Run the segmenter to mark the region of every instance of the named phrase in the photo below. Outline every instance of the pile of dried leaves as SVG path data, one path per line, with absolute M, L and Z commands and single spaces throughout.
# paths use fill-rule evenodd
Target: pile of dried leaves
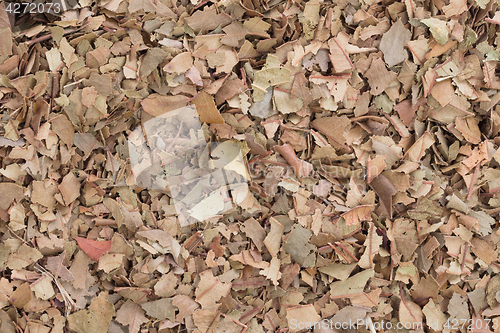
M 5 2 L 0 3 L 0 270 L 0 332 L 247 332 L 295 332 L 325 318 L 341 324 L 349 321 L 423 323 L 416 331 L 500 332 L 500 226 L 496 219 L 500 210 L 500 78 L 498 74 L 500 9 L 498 0 L 435 0 L 429 1 L 341 0 L 332 2 L 289 0 L 149 0 L 80 0 L 60 17 L 40 13 L 12 15 Z M 195 193 L 186 176 L 203 163 L 201 154 L 177 156 L 189 162 L 182 171 L 171 166 L 171 156 L 129 151 L 130 144 L 169 151 L 182 142 L 204 142 L 236 144 L 245 158 L 246 172 L 234 168 L 234 179 L 248 172 L 250 191 L 225 212 L 195 224 L 181 226 L 171 193 Z M 195 107 L 203 125 L 196 131 L 186 122 L 172 123 L 150 143 L 144 136 L 147 120 L 187 107 Z M 175 190 L 161 175 L 162 171 L 178 176 Z M 197 191 L 209 209 L 215 193 Z M 374 326 L 362 326 L 358 332 L 375 331 Z M 146 169 L 155 178 L 139 179 Z

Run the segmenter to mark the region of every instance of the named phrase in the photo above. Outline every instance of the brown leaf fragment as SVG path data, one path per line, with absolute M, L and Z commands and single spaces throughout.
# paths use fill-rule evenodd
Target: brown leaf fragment
M 13 201 L 14 200 L 18 201 L 24 198 L 24 188 L 18 184 L 2 182 L 0 185 L 0 208 L 5 209 L 3 210 L 8 210 Z
M 150 48 L 143 59 L 139 73 L 139 77 L 146 77 L 153 72 L 154 69 L 164 60 L 167 55 L 167 52 L 160 48 Z
M 222 29 L 225 34 L 221 39 L 222 43 L 228 46 L 235 47 L 239 47 L 240 41 L 241 40 L 245 39 L 245 37 L 247 33 L 247 31 L 241 23 L 237 21 L 233 22 Z
M 384 155 L 379 155 L 372 159 L 370 157 L 367 162 L 366 177 L 366 179 L 367 183 L 371 183 L 373 179 L 377 177 L 379 174 L 383 172 L 386 166 L 385 162 L 386 156 Z
M 205 309 L 215 308 L 217 306 L 216 303 L 221 297 L 225 297 L 229 292 L 231 288 L 231 284 L 221 282 L 218 277 L 214 277 L 211 270 L 206 270 L 200 274 L 200 281 L 197 288 L 195 293 L 196 297 L 196 301 Z
M 393 24 L 391 28 L 383 35 L 380 44 L 380 49 L 384 54 L 384 59 L 389 68 L 400 63 L 408 58 L 408 55 L 404 47 L 411 38 L 411 32 L 404 27 L 400 19 L 397 22 Z
M 381 174 L 375 178 L 374 178 L 370 185 L 371 185 L 377 194 L 379 198 L 380 207 L 379 208 L 382 213 L 387 215 L 389 218 L 392 217 L 393 208 L 392 205 L 392 196 L 397 193 L 397 191 L 392 183 L 382 174 Z
M 184 52 L 175 56 L 168 64 L 163 67 L 163 70 L 167 72 L 168 73 L 172 73 L 181 74 L 186 72 L 193 64 L 193 58 L 190 52 Z
M 182 95 L 170 96 L 165 96 L 158 94 L 151 94 L 146 98 L 142 100 L 141 105 L 146 113 L 151 116 L 155 117 L 160 116 L 165 113 L 171 111 L 184 107 L 188 104 L 188 98 Z
M 113 305 L 108 300 L 108 292 L 101 292 L 98 297 L 94 297 L 88 309 L 81 310 L 73 313 L 68 316 L 69 329 L 76 331 L 78 333 L 85 333 L 90 332 L 103 333 L 108 332 L 108 328 L 112 318 L 115 316 L 115 310 Z
M 309 88 L 308 88 L 307 84 L 308 80 L 307 79 L 304 75 L 304 73 L 297 73 L 295 76 L 292 87 L 291 94 L 292 98 L 300 98 L 303 102 L 303 104 L 306 108 L 313 100 L 313 98 Z
M 88 133 L 75 133 L 73 137 L 73 142 L 76 147 L 83 151 L 85 155 L 83 159 L 86 159 L 94 149 L 102 148 L 103 146 L 92 134 Z M 73 180 L 70 178 L 68 178 L 68 180 Z
M 104 253 L 99 259 L 98 270 L 102 270 L 106 273 L 109 273 L 114 270 L 122 266 L 124 254 L 118 254 L 114 253 L 112 254 L 108 253 Z
M 8 268 L 12 269 L 16 269 L 18 270 L 26 267 L 36 262 L 43 257 L 42 253 L 38 250 L 25 244 L 22 244 L 17 251 L 11 254 L 8 258 L 6 263 Z
M 332 299 L 359 296 L 363 295 L 363 290 L 367 282 L 370 278 L 374 276 L 374 269 L 366 269 L 355 275 L 350 277 L 343 281 L 336 281 L 331 284 L 330 287 L 331 288 L 330 295 Z
M 198 70 L 195 66 L 191 66 L 189 70 L 185 73 L 185 76 L 191 80 L 192 82 L 198 86 L 203 86 L 203 81 L 199 71 Z
M 396 80 L 397 74 L 394 72 L 386 69 L 384 61 L 379 58 L 377 58 L 372 61 L 370 68 L 366 71 L 365 75 L 368 79 L 369 84 L 371 88 L 371 94 L 375 96 L 380 95 L 390 84 Z
M 238 254 L 232 255 L 230 258 L 231 260 L 238 261 L 246 265 L 253 266 L 251 267 L 257 268 L 264 269 L 269 267 L 269 263 L 265 261 L 262 261 L 261 258 L 256 258 L 251 251 L 247 250 L 244 250 Z
M 31 290 L 34 291 L 36 298 L 43 300 L 47 300 L 51 298 L 55 295 L 55 292 L 52 285 L 52 278 L 48 275 L 43 275 L 38 279 L 30 285 Z
M 270 309 L 264 316 L 264 320 L 262 326 L 263 326 L 270 331 L 275 331 L 276 329 L 279 325 L 282 320 L 281 319 L 278 315 L 275 309 Z
M 430 93 L 440 104 L 443 107 L 449 104 L 452 100 L 453 95 L 455 94 L 455 90 L 450 79 L 446 80 L 444 80 L 439 82 L 435 82 Z
M 415 327 L 416 323 L 423 323 L 423 314 L 421 309 L 418 305 L 413 302 L 409 300 L 404 299 L 404 296 L 402 296 L 399 309 L 399 321 L 404 325 L 408 325 L 408 327 Z
M 447 318 L 445 314 L 438 308 L 431 298 L 428 303 L 424 307 L 422 312 L 425 316 L 427 325 L 437 331 L 442 331 L 446 322 Z
M 428 40 L 424 38 L 419 38 L 421 39 L 414 40 L 407 42 L 406 46 L 409 48 L 412 54 L 414 62 L 418 65 L 422 65 L 426 61 L 428 52 L 429 52 L 429 42 Z
M 125 287 L 118 287 L 120 288 L 115 288 L 115 291 L 123 297 L 131 300 L 138 304 L 141 304 L 147 301 L 148 301 L 148 297 L 151 293 L 151 290 L 147 288 Z
M 168 320 L 175 321 L 175 308 L 172 303 L 172 298 L 162 298 L 155 301 L 143 303 L 141 305 L 142 309 L 146 310 L 147 315 L 161 320 L 170 319 Z
M 443 214 L 443 210 L 441 206 L 435 202 L 431 200 L 424 197 L 420 197 L 417 202 L 415 209 L 409 211 L 408 213 L 411 218 L 418 220 L 437 220 L 441 218 Z
M 365 205 L 363 206 L 359 206 L 346 212 L 341 215 L 345 220 L 346 225 L 350 226 L 351 225 L 356 225 L 360 223 L 360 221 L 371 221 L 371 214 L 373 207 L 372 205 Z
M 54 73 L 59 71 L 63 66 L 64 64 L 61 58 L 61 54 L 57 48 L 53 48 L 48 51 L 45 54 L 50 70 Z M 89 63 L 87 60 L 87 64 Z M 90 64 L 89 67 L 91 67 Z M 89 55 L 87 58 L 88 59 Z
M 315 261 L 315 257 L 313 253 L 309 253 L 316 247 L 308 242 L 311 237 L 312 233 L 310 230 L 303 227 L 300 224 L 296 223 L 293 227 L 291 232 L 288 237 L 288 238 L 284 244 L 283 248 L 292 258 L 294 260 L 304 267 L 312 267 Z
M 470 318 L 468 304 L 466 296 L 462 296 L 458 293 L 454 292 L 452 297 L 448 305 L 448 312 L 450 315 L 450 320 L 454 319 L 461 320 L 466 320 Z
M 148 322 L 148 318 L 144 316 L 144 311 L 139 305 L 135 303 L 131 300 L 127 300 L 119 309 L 116 314 L 116 320 L 123 325 L 128 326 L 128 333 L 135 333 L 139 332 L 140 326 L 144 323 Z
M 500 89 L 500 80 L 498 79 L 498 75 L 496 75 L 497 61 L 485 61 L 483 67 L 484 79 L 487 88 L 498 89 L 496 90 Z
M 220 25 L 225 26 L 233 21 L 231 17 L 225 13 L 218 14 L 218 9 L 214 5 L 209 7 L 204 7 L 203 11 L 199 10 L 195 11 L 191 16 L 185 18 L 185 21 L 194 31 L 199 32 L 200 30 L 207 31 L 212 30 L 216 28 Z
M 278 286 L 278 280 L 281 278 L 282 274 L 280 271 L 280 262 L 281 262 L 277 257 L 273 257 L 271 260 L 269 267 L 265 268 L 264 269 L 260 271 L 260 274 L 265 276 L 268 279 L 272 281 L 275 286 Z
M 67 146 L 70 147 L 73 145 L 74 130 L 72 124 L 64 114 L 58 116 L 51 120 L 52 129 Z
M 54 276 L 62 279 L 68 282 L 74 280 L 74 276 L 73 275 L 63 263 L 66 259 L 66 252 L 64 252 L 59 255 L 50 257 L 47 259 L 47 263 L 46 268 L 51 271 Z
M 264 229 L 259 223 L 258 221 L 253 218 L 249 218 L 251 219 L 246 220 L 244 224 L 242 225 L 241 230 L 250 238 L 251 238 L 258 250 L 261 251 L 264 244 L 264 240 L 266 236 L 266 233 Z
M 239 94 L 244 92 L 247 88 L 244 82 L 238 78 L 230 79 L 225 80 L 219 90 L 215 92 L 215 101 L 218 106 L 223 103 L 227 100 Z M 213 93 L 206 90 L 204 90 L 208 93 Z
M 76 255 L 70 268 L 70 271 L 73 275 L 75 279 L 70 283 L 74 288 L 82 290 L 87 288 L 88 277 L 88 273 L 89 269 L 88 266 L 92 260 L 82 251 L 78 251 Z
M 340 73 L 345 71 L 350 70 L 354 67 L 347 53 L 341 46 L 339 42 L 336 37 L 334 37 L 328 41 L 328 44 L 330 51 L 329 57 L 332 64 L 336 73 Z
M 74 237 L 81 249 L 86 254 L 92 259 L 96 261 L 100 261 L 99 260 L 103 254 L 111 250 L 112 242 L 111 240 L 107 241 L 99 241 L 91 240 L 79 237 Z
M 242 60 L 243 59 L 257 58 L 260 54 L 254 49 L 252 43 L 245 39 L 245 40 L 238 53 L 238 59 Z
M 279 154 L 283 156 L 288 163 L 293 169 L 296 175 L 300 182 L 301 181 L 301 177 L 309 175 L 312 170 L 312 168 L 309 163 L 298 158 L 295 152 L 289 144 L 285 144 L 281 146 L 276 145 L 274 148 Z
M 373 259 L 374 255 L 378 253 L 381 244 L 382 246 L 383 237 L 378 235 L 376 231 L 376 227 L 374 226 L 373 222 L 368 222 L 369 228 L 367 237 L 364 244 L 365 248 L 364 252 L 359 261 L 359 266 L 366 269 L 374 267 Z
M 154 290 L 155 290 L 155 294 L 161 297 L 170 297 L 175 295 L 175 289 L 179 283 L 178 279 L 173 272 L 169 272 L 168 274 L 164 274 L 158 281 L 155 285 Z
M 16 331 L 16 325 L 9 316 L 4 310 L 0 310 L 0 330 L 1 332 L 10 333 L 15 333 L 19 331 Z
M 323 273 L 333 277 L 339 280 L 346 280 L 352 272 L 357 265 L 357 262 L 354 262 L 354 263 L 346 265 L 347 264 L 339 263 L 333 263 L 327 266 L 321 267 L 318 270 Z
M 110 49 L 103 45 L 96 49 L 87 53 L 86 54 L 86 65 L 91 68 L 97 68 L 101 66 L 105 65 L 111 53 Z M 56 72 L 58 68 L 54 65 L 51 68 L 51 70 L 54 71 L 53 67 L 55 67 Z M 60 54 L 58 51 L 59 55 L 59 59 L 56 60 L 60 62 Z M 62 66 L 62 62 L 61 60 L 61 64 Z M 55 62 L 55 60 L 52 61 Z
M 476 119 L 472 117 L 457 117 L 455 120 L 455 125 L 456 127 L 464 137 L 468 141 L 473 144 L 479 144 L 481 141 L 481 133 L 478 126 Z
M 173 299 L 173 300 L 172 304 L 178 308 L 179 312 L 176 317 L 175 321 L 180 322 L 182 322 L 184 318 L 192 314 L 199 306 L 191 297 L 184 295 L 176 295 Z
M 314 215 L 312 216 L 311 229 L 313 232 L 316 237 L 319 233 L 320 233 L 322 225 L 323 220 L 323 216 L 320 209 L 316 209 Z
M 12 55 L 12 48 L 13 44 L 12 33 L 9 24 L 9 28 L 4 26 L 0 27 L 0 63 L 2 63 L 8 58 Z M 5 8 L 3 12 L 4 14 L 5 12 Z
M 455 16 L 460 15 L 468 9 L 467 1 L 465 0 L 451 0 L 449 4 L 443 7 L 442 10 L 447 18 L 449 18 Z
M 457 41 L 455 40 L 450 40 L 444 45 L 442 45 L 436 42 L 432 45 L 430 45 L 431 50 L 425 55 L 425 58 L 428 59 L 435 57 L 438 57 L 454 47 L 457 43 Z
M 315 324 L 321 321 L 321 317 L 316 311 L 312 303 L 307 305 L 293 307 L 286 309 L 286 316 L 290 330 L 293 333 L 301 330 L 301 328 L 305 328 L 310 330 L 315 327 Z
M 492 262 L 496 260 L 498 258 L 498 254 L 493 250 L 493 246 L 490 245 L 490 244 L 483 240 L 477 237 L 473 237 L 471 240 L 471 251 L 484 262 L 488 265 Z
M 62 195 L 65 202 L 67 206 L 77 199 L 80 195 L 80 183 L 76 177 L 73 172 L 69 172 L 63 179 L 61 183 L 58 188 Z
M 32 321 L 28 321 L 27 326 L 27 330 L 28 328 L 30 332 L 44 333 L 48 333 L 52 330 L 50 328 L 40 323 Z
M 9 302 L 13 305 L 19 309 L 23 308 L 32 298 L 32 295 L 28 281 L 18 287 L 16 289 L 9 299 Z
M 203 91 L 193 100 L 193 102 L 200 117 L 200 121 L 203 125 L 203 123 L 207 123 L 212 124 L 212 123 L 219 124 L 223 124 L 224 120 L 221 115 L 216 106 L 214 100 L 212 96 Z
M 263 242 L 270 253 L 273 257 L 277 256 L 281 245 L 281 241 L 283 234 L 284 230 L 284 226 L 273 217 L 270 218 L 271 230 L 267 235 Z
M 218 325 L 219 324 L 220 312 L 212 310 L 206 310 L 200 309 L 193 312 L 193 320 L 195 324 L 198 328 L 201 333 L 213 332 Z
M 417 162 L 424 156 L 426 150 L 434 144 L 435 142 L 433 135 L 429 132 L 426 131 L 408 150 L 405 155 L 404 158 L 410 161 Z
M 326 135 L 329 140 L 330 144 L 337 150 L 339 150 L 343 153 L 348 153 L 352 151 L 351 148 L 345 145 L 346 141 L 345 133 L 350 130 L 351 126 L 350 120 L 345 116 L 337 117 L 335 116 L 330 117 L 316 118 L 311 125 L 323 134 Z

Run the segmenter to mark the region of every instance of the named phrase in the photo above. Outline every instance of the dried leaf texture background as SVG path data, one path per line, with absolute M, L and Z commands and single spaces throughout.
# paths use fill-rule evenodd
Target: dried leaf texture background
M 161 332 L 320 332 L 500 332 L 500 148 L 500 2 L 493 0 L 434 0 L 426 1 L 346 0 L 332 1 L 230 0 L 71 0 L 59 15 L 46 14 L 47 6 L 18 7 L 12 1 L 0 4 L 0 332 Z M 203 221 L 186 225 L 178 220 L 182 209 Z M 185 146 L 195 147 L 190 154 L 180 149 Z M 220 177 L 206 173 L 218 168 Z M 181 110 L 193 110 L 191 119 Z

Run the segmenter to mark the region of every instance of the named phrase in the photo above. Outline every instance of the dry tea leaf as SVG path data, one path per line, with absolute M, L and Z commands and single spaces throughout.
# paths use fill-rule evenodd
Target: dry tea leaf
M 374 267 L 373 259 L 374 255 L 378 253 L 381 244 L 382 246 L 383 237 L 378 235 L 375 227 L 373 222 L 368 222 L 369 228 L 368 234 L 364 244 L 365 245 L 365 249 L 359 261 L 359 266 L 366 269 L 370 269 Z
M 432 299 L 427 303 L 424 307 L 422 311 L 425 316 L 427 325 L 433 329 L 437 331 L 442 331 L 447 319 L 446 315 L 438 308 Z
M 411 38 L 411 32 L 405 28 L 400 19 L 386 32 L 384 33 L 380 43 L 380 49 L 384 54 L 384 60 L 389 67 L 391 67 L 400 63 L 408 58 L 408 55 L 404 47 Z
M 86 254 L 92 259 L 98 262 L 102 255 L 106 253 L 111 250 L 112 242 L 111 240 L 107 241 L 96 241 L 83 238 L 79 237 L 74 237 L 81 249 Z
M 170 319 L 168 320 L 175 321 L 175 308 L 172 303 L 173 300 L 170 298 L 163 298 L 158 300 L 141 304 L 141 307 L 146 311 L 147 315 L 161 320 Z
M 370 278 L 374 276 L 374 271 L 371 269 L 366 269 L 347 279 L 342 281 L 338 281 L 331 283 L 330 288 L 330 294 L 332 299 L 339 298 L 358 296 L 363 295 L 363 290 L 367 282 Z
M 106 273 L 109 273 L 114 270 L 122 266 L 122 265 L 124 254 L 114 254 L 104 253 L 99 259 L 98 270 L 102 270 Z M 97 257 L 99 253 L 98 254 L 97 250 L 92 253 L 92 255 Z
M 164 68 L 162 69 L 168 73 L 172 73 L 181 74 L 186 72 L 193 64 L 193 58 L 190 52 L 184 52 L 175 56 L 168 64 L 163 67 Z
M 107 332 L 111 320 L 115 315 L 115 310 L 112 304 L 108 300 L 108 292 L 101 292 L 98 297 L 93 298 L 88 310 L 82 310 L 73 313 L 68 316 L 68 320 L 69 328 L 79 333 L 96 332 L 96 333 Z
M 16 307 L 20 309 L 24 307 L 32 298 L 32 295 L 28 281 L 18 287 L 16 289 L 10 297 L 9 302 Z
M 65 203 L 68 205 L 70 204 L 80 196 L 80 183 L 72 171 L 63 178 L 63 180 L 58 188 L 62 195 Z
M 265 66 L 259 71 L 254 74 L 254 80 L 252 84 L 254 91 L 253 96 L 254 102 L 259 102 L 263 101 L 268 87 L 273 86 L 291 81 L 291 73 L 289 69 L 281 66 L 279 59 L 275 55 L 268 54 Z
M 144 323 L 148 322 L 148 318 L 144 316 L 144 311 L 139 305 L 135 303 L 131 300 L 127 300 L 120 308 L 116 313 L 116 320 L 123 325 L 128 327 L 128 333 L 136 333 L 140 331 L 140 326 Z
M 298 327 L 308 328 L 306 329 L 312 329 L 316 323 L 320 322 L 321 318 L 316 311 L 313 305 L 309 303 L 309 305 L 293 307 L 286 309 L 288 325 L 293 328 L 289 332 L 296 332 L 301 330 Z M 292 327 L 296 327 L 295 329 Z
M 393 72 L 386 69 L 384 61 L 379 58 L 373 60 L 371 65 L 368 71 L 366 71 L 365 75 L 368 79 L 371 89 L 370 93 L 373 95 L 380 95 L 384 90 L 388 88 L 391 83 L 395 81 L 397 74 Z
M 440 20 L 436 18 L 431 18 L 427 19 L 423 19 L 419 21 L 426 25 L 430 30 L 432 34 L 432 35 L 437 42 L 442 45 L 445 45 L 448 41 L 449 32 L 445 21 Z
M 312 232 L 298 224 L 295 224 L 292 229 L 287 240 L 284 244 L 283 249 L 297 262 L 304 267 L 310 267 L 314 265 L 315 255 L 309 252 L 316 248 L 308 242 L 312 235 Z
M 7 210 L 10 206 L 13 200 L 19 201 L 24 197 L 23 188 L 22 186 L 12 183 L 8 183 L 2 182 L 4 183 L 0 183 L 0 208 Z
M 202 91 L 193 101 L 193 102 L 200 117 L 200 123 L 210 123 L 223 124 L 224 120 L 218 110 L 215 104 L 213 97 L 206 93 L 207 92 Z
M 363 206 L 359 206 L 341 215 L 345 220 L 346 225 L 350 226 L 351 225 L 357 225 L 362 221 L 367 221 L 371 220 L 371 214 L 373 207 L 370 205 L 367 205 Z
M 202 308 L 208 309 L 216 307 L 216 303 L 221 297 L 225 297 L 229 292 L 231 288 L 231 284 L 221 282 L 218 277 L 214 277 L 211 270 L 206 270 L 200 274 L 200 281 L 197 288 L 195 293 L 196 297 L 196 301 L 201 304 Z
M 260 274 L 266 276 L 266 278 L 271 280 L 275 286 L 278 286 L 278 280 L 281 278 L 282 274 L 280 271 L 280 261 L 277 257 L 273 257 L 268 268 L 264 268 L 264 269 L 260 271 Z
M 8 268 L 18 270 L 26 267 L 36 262 L 43 257 L 43 256 L 39 250 L 29 246 L 23 243 L 18 250 L 11 254 L 8 258 L 6 263 Z
M 423 314 L 421 309 L 418 305 L 411 301 L 402 298 L 400 303 L 399 310 L 399 319 L 404 325 L 408 325 L 408 327 L 414 327 L 412 325 L 416 325 L 416 323 L 423 323 Z
M 270 219 L 271 226 L 271 230 L 267 235 L 263 242 L 271 255 L 276 258 L 281 245 L 281 241 L 284 230 L 284 226 L 278 221 L 272 217 Z

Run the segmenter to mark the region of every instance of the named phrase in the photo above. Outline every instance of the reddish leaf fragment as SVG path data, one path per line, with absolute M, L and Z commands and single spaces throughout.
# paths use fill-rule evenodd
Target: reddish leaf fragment
M 83 252 L 87 254 L 92 260 L 98 261 L 102 255 L 111 250 L 112 242 L 111 240 L 107 241 L 96 241 L 87 239 L 80 237 L 73 237 L 78 243 Z

